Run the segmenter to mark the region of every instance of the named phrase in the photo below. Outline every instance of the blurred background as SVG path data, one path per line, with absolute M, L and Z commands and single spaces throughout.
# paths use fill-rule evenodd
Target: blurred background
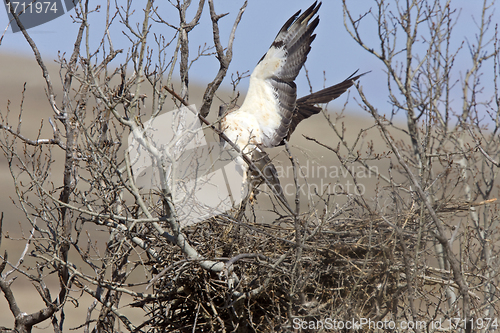
M 364 76 L 363 83 L 365 93 L 375 105 L 388 108 L 389 113 L 392 108 L 388 101 L 386 79 L 382 63 L 356 43 L 345 28 L 342 1 L 324 1 L 319 13 L 320 23 L 316 31 L 317 36 L 314 42 L 306 64 L 313 90 L 338 83 L 358 69 L 362 72 L 371 71 L 371 75 Z M 268 48 L 284 22 L 297 11 L 311 5 L 312 1 L 286 0 L 268 1 L 254 0 L 249 2 L 236 33 L 233 51 L 233 58 L 227 76 L 222 86 L 230 89 L 230 73 L 251 71 Z M 56 19 L 28 30 L 45 59 L 57 58 L 58 53 L 71 53 L 78 26 L 73 19 L 74 9 Z M 451 0 L 451 7 L 458 11 L 452 48 L 459 48 L 463 39 L 473 44 L 476 38 L 476 27 L 482 11 L 482 1 Z M 9 54 L 32 59 L 32 51 L 21 33 L 13 33 L 5 10 L 0 10 L 1 30 L 5 35 L 0 46 L 0 54 Z M 224 45 L 227 45 L 227 40 L 235 18 L 244 1 L 222 0 L 215 3 L 216 12 L 229 14 L 220 20 L 221 37 Z M 190 73 L 190 82 L 202 85 L 211 81 L 217 72 L 219 65 L 217 60 L 212 56 L 201 58 L 195 62 Z M 210 18 L 205 12 L 201 19 L 200 25 L 189 34 L 191 49 L 191 58 L 196 57 L 197 48 L 204 45 L 211 46 L 212 34 Z M 101 8 L 89 16 L 90 30 L 90 45 L 96 48 L 101 42 L 101 32 L 105 22 L 105 6 Z M 377 22 L 372 18 L 362 20 L 360 28 L 363 33 L 363 41 L 377 50 L 380 44 L 377 34 Z M 345 1 L 355 17 L 366 14 L 371 17 L 371 11 L 376 9 L 376 2 L 367 0 Z M 127 37 L 122 33 L 120 25 L 113 25 L 110 33 L 116 49 L 125 48 L 129 45 Z M 160 7 L 158 14 L 166 21 L 174 25 L 178 20 L 175 8 L 168 9 L 169 5 Z M 466 44 L 455 62 L 455 68 L 467 68 L 471 63 Z M 303 70 L 297 79 L 298 97 L 309 93 L 309 87 Z M 174 37 L 174 30 L 165 25 L 153 24 L 151 31 Z M 142 0 L 131 5 L 139 22 L 142 16 Z M 244 92 L 248 85 L 248 79 L 244 79 L 238 89 Z M 0 68 L 0 75 L 4 80 L 6 71 L 4 62 Z M 197 5 L 194 0 L 188 14 L 194 15 Z M 456 102 L 460 103 L 460 89 L 456 89 L 457 97 Z M 492 73 L 485 73 L 484 79 L 491 79 Z M 89 6 L 97 6 L 102 2 L 91 2 Z M 493 4 L 493 11 L 499 4 Z
M 387 78 L 383 63 L 355 42 L 344 25 L 344 15 L 341 1 L 325 0 L 319 12 L 320 23 L 316 31 L 317 35 L 306 63 L 309 81 L 303 70 L 297 79 L 298 97 L 310 93 L 310 83 L 313 92 L 342 81 L 358 69 L 362 72 L 372 71 L 361 79 L 360 83 L 369 101 L 379 109 L 379 113 L 390 115 L 395 112 L 395 122 L 404 122 L 405 114 L 394 109 L 388 98 Z M 0 46 L 0 113 L 5 116 L 7 110 L 11 110 L 10 119 L 15 124 L 23 95 L 23 86 L 27 87 L 24 102 L 23 132 L 28 136 L 35 137 L 42 121 L 47 134 L 51 134 L 47 119 L 54 116 L 45 94 L 45 83 L 30 47 L 21 33 L 13 33 L 5 10 L 0 9 L 0 34 L 3 34 Z M 231 74 L 251 72 L 258 61 L 267 50 L 284 22 L 297 11 L 311 5 L 312 1 L 286 0 L 267 1 L 251 0 L 248 4 L 237 30 L 233 50 L 233 58 L 226 78 L 222 84 L 220 96 L 231 94 Z M 79 25 L 74 19 L 74 9 L 59 18 L 28 30 L 40 51 L 56 88 L 60 87 L 59 65 L 53 62 L 59 55 L 71 53 Z M 454 64 L 453 79 L 459 82 L 471 64 L 469 46 L 477 42 L 476 34 L 483 3 L 478 1 L 452 0 L 450 5 L 456 9 L 454 38 L 450 41 L 452 49 L 461 49 Z M 12 205 L 15 193 L 8 165 L 2 154 L 0 158 L 0 210 L 5 213 L 4 236 L 0 250 L 9 249 L 9 258 L 17 258 L 24 249 L 24 241 L 15 242 L 11 239 L 20 238 L 28 229 L 19 227 L 23 224 L 23 213 Z M 195 61 L 190 71 L 191 97 L 194 103 L 200 100 L 207 83 L 212 81 L 219 68 L 219 63 L 213 54 Z M 376 8 L 375 1 L 357 0 L 347 2 L 354 18 L 367 14 L 359 27 L 364 41 L 376 51 L 380 48 L 377 24 L 370 11 Z M 207 3 L 198 27 L 190 33 L 191 60 L 197 57 L 198 47 L 211 46 L 213 36 Z M 239 9 L 245 1 L 219 0 L 215 2 L 216 12 L 229 14 L 219 21 L 223 45 L 227 45 L 228 37 Z M 361 128 L 368 128 L 374 122 L 356 102 L 351 100 L 344 119 L 349 135 L 355 137 Z M 104 7 L 97 9 L 99 2 L 90 2 L 97 10 L 89 16 L 89 41 L 92 50 L 98 49 L 102 36 L 106 11 Z M 115 49 L 125 48 L 124 53 L 113 62 L 119 64 L 125 56 L 130 43 L 120 24 L 113 24 L 110 33 Z M 35 305 L 29 295 L 35 291 L 31 284 L 19 284 L 21 296 L 19 301 L 23 311 L 36 310 L 44 305 L 38 296 Z M 297 131 L 322 140 L 321 133 L 329 127 L 320 116 L 313 118 Z M 322 161 L 324 152 L 319 150 L 317 145 L 306 141 L 297 133 L 294 144 L 308 150 L 308 158 Z M 13 320 L 4 297 L 0 294 L 0 326 L 12 326 Z M 174 26 L 178 20 L 177 11 L 168 4 L 161 6 L 157 14 Z M 360 99 L 355 89 L 351 89 L 350 93 L 331 103 L 330 111 L 339 111 L 347 99 Z M 164 24 L 152 24 L 152 32 L 164 35 L 167 40 L 174 37 L 175 31 Z M 459 111 L 462 104 L 461 84 L 457 84 L 451 91 L 453 103 Z M 133 7 L 137 21 L 131 24 L 142 22 L 144 1 L 134 1 Z M 243 96 L 248 86 L 248 77 L 243 79 L 237 88 Z M 486 71 L 481 78 L 485 82 L 493 82 L 494 73 Z M 491 96 L 494 89 L 486 85 L 479 95 Z M 194 15 L 197 5 L 194 1 L 187 17 Z M 491 34 L 499 19 L 489 22 Z M 421 37 L 423 51 L 427 35 Z M 214 100 L 213 111 L 221 102 Z M 403 52 L 398 60 L 406 61 Z M 491 12 L 498 8 L 498 4 L 493 4 Z M 404 39 L 400 37 L 399 42 L 404 46 Z M 154 46 L 154 39 L 150 39 L 149 44 Z M 55 175 L 55 179 L 62 179 L 61 175 Z M 375 134 L 373 140 L 380 139 Z

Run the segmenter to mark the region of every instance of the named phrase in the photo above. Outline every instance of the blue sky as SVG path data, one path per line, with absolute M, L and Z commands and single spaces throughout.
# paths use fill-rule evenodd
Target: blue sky
M 314 90 L 319 90 L 324 84 L 332 85 L 341 81 L 358 69 L 362 72 L 373 71 L 362 79 L 364 90 L 373 103 L 381 108 L 382 113 L 390 113 L 387 95 L 386 80 L 382 64 L 353 41 L 343 26 L 343 16 L 341 0 L 325 0 L 319 12 L 321 21 L 316 31 L 317 37 L 313 44 L 306 64 Z M 307 8 L 313 1 L 287 0 L 268 1 L 258 0 L 250 0 L 237 31 L 233 59 L 228 74 L 252 69 L 266 51 L 284 22 L 297 10 Z M 46 60 L 57 58 L 57 51 L 71 53 L 78 26 L 70 17 L 75 11 L 71 12 L 43 25 L 27 30 L 35 41 Z M 472 41 L 475 33 L 473 17 L 479 18 L 482 1 L 452 0 L 452 7 L 463 8 L 454 32 L 457 40 L 465 37 Z M 221 19 L 221 37 L 225 45 L 236 14 L 243 3 L 241 0 L 215 0 L 217 13 L 229 12 L 229 15 Z M 213 57 L 205 57 L 194 65 L 190 73 L 191 82 L 202 84 L 210 82 L 218 70 L 218 61 Z M 199 26 L 190 34 L 191 57 L 195 56 L 199 45 L 211 42 L 212 35 L 207 3 Z M 9 27 L 0 48 L 0 52 L 32 56 L 30 48 L 20 33 L 12 33 Z M 90 16 L 90 33 L 91 45 L 97 46 L 101 39 L 104 22 L 104 9 L 99 13 L 95 13 Z M 157 2 L 161 15 L 171 23 L 176 24 L 177 14 L 168 2 Z M 116 29 L 111 31 L 115 48 L 126 48 L 130 45 L 121 32 L 121 27 L 117 24 Z M 371 0 L 348 1 L 358 14 L 375 8 L 375 2 Z M 376 26 L 367 22 L 362 31 L 366 34 L 365 40 L 376 48 L 379 44 L 376 36 Z M 466 49 L 456 65 L 456 79 L 460 78 L 470 64 Z M 309 90 L 303 70 L 297 80 L 299 96 L 307 94 Z M 164 34 L 168 37 L 173 35 L 173 31 L 166 26 L 155 24 L 153 31 Z M 0 33 L 3 33 L 8 21 L 6 12 L 0 9 Z M 146 1 L 134 1 L 138 10 L 135 16 L 139 20 L 143 13 L 139 9 Z M 248 78 L 239 85 L 240 90 L 245 90 L 248 84 Z M 197 1 L 193 1 L 192 9 L 187 16 L 192 17 Z M 228 77 L 223 85 L 230 86 Z M 460 94 L 455 98 L 460 103 Z M 344 103 L 337 102 L 339 107 Z M 353 108 L 359 108 L 353 103 Z M 95 5 L 100 2 L 91 2 Z

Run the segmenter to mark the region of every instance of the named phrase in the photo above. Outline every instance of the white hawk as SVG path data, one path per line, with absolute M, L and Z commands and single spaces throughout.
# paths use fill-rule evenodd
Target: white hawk
M 260 60 L 251 75 L 248 91 L 241 107 L 227 110 L 225 106 L 221 106 L 219 111 L 221 131 L 239 148 L 240 152 L 246 155 L 262 173 L 267 180 L 269 185 L 273 186 L 282 199 L 286 202 L 275 169 L 263 148 L 284 145 L 284 139 L 288 140 L 300 121 L 320 112 L 321 108 L 314 104 L 327 103 L 343 94 L 363 74 L 355 76 L 356 72 L 345 80 L 338 84 L 298 99 L 296 95 L 296 86 L 294 81 L 306 60 L 316 35 L 312 34 L 320 21 L 316 15 L 321 5 L 316 2 L 300 15 L 300 10 L 291 17 L 282 27 L 268 51 Z M 242 157 L 231 148 L 245 183 L 247 182 L 249 167 Z M 251 174 L 253 188 L 264 181 L 255 169 Z

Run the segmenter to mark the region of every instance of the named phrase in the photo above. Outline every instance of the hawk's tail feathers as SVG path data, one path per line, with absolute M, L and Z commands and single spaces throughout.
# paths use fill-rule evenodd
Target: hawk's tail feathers
M 370 72 L 366 72 L 356 76 L 357 71 L 343 81 L 337 84 L 311 94 L 298 99 L 296 102 L 296 109 L 291 122 L 287 135 L 287 140 L 289 140 L 292 133 L 301 121 L 308 118 L 313 115 L 317 114 L 323 109 L 315 105 L 318 104 L 322 104 L 327 103 L 339 97 L 346 91 L 362 76 Z M 284 145 L 284 142 L 280 143 Z

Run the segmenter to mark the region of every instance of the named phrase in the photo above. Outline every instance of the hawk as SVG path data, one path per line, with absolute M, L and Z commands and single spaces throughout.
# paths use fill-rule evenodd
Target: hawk
M 327 103 L 343 94 L 363 74 L 355 76 L 356 72 L 341 83 L 335 85 L 301 98 L 297 99 L 295 80 L 306 60 L 311 48 L 311 44 L 316 37 L 313 33 L 319 22 L 319 17 L 316 15 L 321 5 L 316 2 L 301 14 L 300 10 L 291 17 L 281 28 L 266 54 L 261 58 L 250 77 L 249 87 L 246 96 L 242 105 L 228 110 L 222 105 L 219 111 L 220 121 L 220 129 L 240 150 L 239 155 L 232 149 L 238 170 L 246 183 L 250 175 L 251 180 L 250 184 L 254 188 L 264 181 L 259 174 L 263 174 L 269 185 L 273 186 L 279 196 L 286 202 L 276 171 L 264 148 L 275 147 L 285 143 L 301 121 L 322 111 L 316 104 Z M 251 170 L 240 154 L 245 154 L 261 172 Z

